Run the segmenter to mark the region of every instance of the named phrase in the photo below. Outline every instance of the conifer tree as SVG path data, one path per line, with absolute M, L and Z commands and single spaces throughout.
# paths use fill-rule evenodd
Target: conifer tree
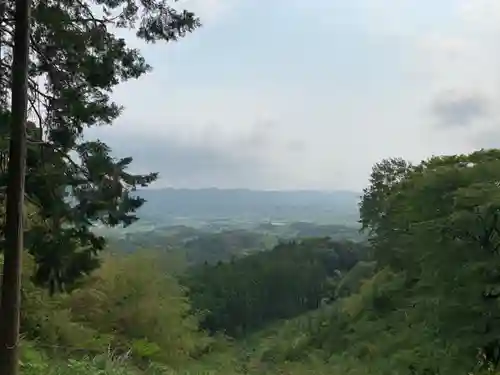
M 27 35 L 30 44 L 27 83 L 28 118 L 32 121 L 27 132 L 18 128 L 19 134 L 27 134 L 25 201 L 36 213 L 38 220 L 30 224 L 24 232 L 25 242 L 24 246 L 34 257 L 36 265 L 35 281 L 48 287 L 54 292 L 76 280 L 79 276 L 94 269 L 98 264 L 97 252 L 104 248 L 104 239 L 91 231 L 92 225 L 99 224 L 109 226 L 128 225 L 137 220 L 135 212 L 145 201 L 133 194 L 137 187 L 145 187 L 157 178 L 157 173 L 135 174 L 128 170 L 132 161 L 131 157 L 117 159 L 112 156 L 110 148 L 102 141 L 88 141 L 84 136 L 85 129 L 96 126 L 112 124 L 122 111 L 122 107 L 109 98 L 113 88 L 121 82 L 139 77 L 152 70 L 137 49 L 127 47 L 126 41 L 112 33 L 119 28 L 135 30 L 137 37 L 147 42 L 174 41 L 201 25 L 192 12 L 177 9 L 172 2 L 165 0 L 71 0 L 33 0 L 31 7 L 31 29 Z M 23 114 L 10 110 L 15 103 L 15 95 L 10 95 L 11 79 L 16 77 L 13 67 L 16 28 L 14 2 L 2 2 L 0 13 L 0 202 L 5 206 L 5 190 L 10 177 L 6 167 L 8 163 L 14 164 L 17 159 L 8 153 L 9 123 L 16 127 Z M 5 251 L 13 245 L 5 241 L 10 230 L 4 219 L 0 250 Z M 19 286 L 5 281 L 2 287 L 4 293 L 16 294 Z M 4 345 L 0 350 L 4 351 L 15 362 L 17 348 L 6 350 Z M 19 313 L 19 306 L 2 305 L 2 313 L 11 308 L 14 315 Z M 0 342 L 5 343 L 8 338 L 3 330 Z M 13 88 L 19 92 L 22 88 L 13 83 Z M 11 374 L 5 369 L 2 374 Z

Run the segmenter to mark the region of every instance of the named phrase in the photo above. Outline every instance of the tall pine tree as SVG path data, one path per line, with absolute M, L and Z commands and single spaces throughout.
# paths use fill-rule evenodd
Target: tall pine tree
M 136 49 L 127 47 L 125 40 L 114 35 L 112 30 L 123 28 L 135 30 L 137 37 L 147 42 L 174 41 L 201 25 L 193 13 L 175 8 L 168 0 L 141 1 L 137 0 L 33 0 L 31 10 L 31 29 L 28 35 L 29 45 L 28 94 L 28 115 L 31 121 L 27 134 L 25 197 L 27 204 L 37 212 L 38 220 L 25 229 L 25 246 L 33 255 L 37 264 L 35 280 L 54 291 L 69 284 L 98 265 L 98 251 L 104 247 L 104 239 L 90 230 L 95 223 L 109 226 L 128 225 L 137 220 L 135 212 L 145 201 L 132 193 L 139 186 L 146 186 L 157 178 L 156 172 L 143 175 L 131 173 L 128 169 L 132 161 L 130 157 L 119 159 L 114 158 L 109 147 L 103 142 L 85 140 L 84 133 L 85 128 L 111 124 L 120 115 L 122 108 L 110 99 L 111 90 L 121 82 L 139 77 L 152 69 Z M 16 97 L 8 92 L 14 73 L 11 67 L 13 63 L 16 31 L 14 2 L 2 2 L 0 12 L 0 202 L 5 206 L 5 189 L 9 181 L 6 165 L 16 159 L 6 151 L 11 123 L 16 126 L 22 114 L 9 110 Z M 3 230 L 1 250 L 6 251 L 6 232 L 11 230 L 2 218 Z M 5 281 L 1 288 L 8 293 L 19 287 Z M 0 341 L 5 343 L 10 339 L 3 330 Z
M 168 1 L 100 0 L 95 1 L 35 0 L 32 5 L 32 20 L 30 37 L 29 96 L 29 112 L 32 123 L 28 133 L 26 199 L 37 211 L 42 220 L 26 233 L 26 246 L 37 262 L 36 280 L 55 290 L 96 266 L 96 252 L 104 247 L 104 239 L 92 233 L 91 227 L 97 223 L 109 226 L 128 225 L 137 219 L 134 212 L 143 204 L 143 200 L 131 193 L 139 186 L 146 186 L 157 178 L 157 173 L 138 175 L 128 171 L 132 158 L 117 159 L 112 157 L 110 148 L 104 142 L 85 140 L 84 133 L 85 128 L 111 124 L 120 114 L 123 109 L 109 98 L 113 88 L 121 82 L 139 77 L 152 69 L 136 49 L 127 47 L 125 40 L 114 35 L 112 31 L 123 28 L 135 30 L 137 37 L 147 42 L 174 41 L 201 25 L 193 13 L 175 8 Z M 4 10 L 5 20 L 1 25 L 2 49 L 0 87 L 5 87 L 11 74 L 13 38 L 13 11 L 9 2 Z M 7 122 L 1 120 L 0 139 L 4 139 L 8 129 Z M 7 176 L 0 173 L 0 189 L 7 184 Z M 2 119 L 8 118 L 10 114 L 5 104 L 2 108 Z M 4 94 L 1 99 L 8 105 L 11 99 Z
M 0 308 L 0 374 L 15 375 L 19 372 L 18 360 L 19 354 L 20 306 L 21 302 L 21 262 L 23 247 L 23 223 L 26 157 L 26 130 L 28 91 L 27 83 L 28 77 L 30 16 L 31 0 L 20 0 L 16 2 L 14 21 L 14 37 L 11 91 L 10 141 L 9 145 L 7 194 L 6 198 L 5 247 Z

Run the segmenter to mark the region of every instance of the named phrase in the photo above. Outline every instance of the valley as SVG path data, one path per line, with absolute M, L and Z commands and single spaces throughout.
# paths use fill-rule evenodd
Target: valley
M 408 164 L 402 169 L 400 159 L 386 160 L 374 166 L 372 182 L 364 192 L 359 213 L 362 228 L 302 221 L 276 225 L 266 222 L 239 229 L 175 226 L 147 231 L 133 231 L 108 237 L 108 246 L 99 259 L 99 267 L 52 297 L 35 282 L 36 263 L 26 254 L 23 294 L 23 373 L 137 375 L 141 374 L 190 375 L 218 374 L 222 375 L 391 374 L 494 374 L 498 311 L 496 304 L 496 280 L 499 259 L 493 250 L 499 245 L 495 188 L 487 182 L 499 174 L 500 156 L 496 150 L 477 152 L 461 158 L 434 157 L 417 166 Z M 462 168 L 463 160 L 476 160 L 474 167 Z M 445 194 L 453 196 L 453 200 L 440 199 Z

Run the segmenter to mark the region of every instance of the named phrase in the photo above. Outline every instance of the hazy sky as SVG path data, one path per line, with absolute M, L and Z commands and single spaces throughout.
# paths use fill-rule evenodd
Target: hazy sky
M 205 26 L 175 44 L 144 45 L 134 40 L 155 70 L 139 80 L 122 85 L 116 90 L 115 99 L 127 108 L 114 127 L 100 129 L 98 134 L 112 145 L 119 155 L 131 154 L 139 171 L 160 171 L 162 185 L 182 187 L 243 187 L 273 189 L 311 188 L 316 189 L 360 189 L 364 187 L 373 164 L 385 157 L 398 156 L 417 161 L 430 155 L 472 151 L 477 148 L 500 146 L 500 4 L 498 0 L 184 0 L 185 6 L 198 12 Z

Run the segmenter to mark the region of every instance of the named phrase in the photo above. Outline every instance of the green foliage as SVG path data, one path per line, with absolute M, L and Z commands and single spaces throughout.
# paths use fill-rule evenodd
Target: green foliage
M 231 258 L 243 256 L 249 253 L 266 250 L 267 244 L 265 243 L 266 237 L 259 234 L 243 230 L 229 230 L 218 233 L 209 233 L 187 240 L 182 247 L 182 251 L 186 252 L 186 257 L 189 264 L 204 263 L 214 264 L 220 261 L 229 261 Z
M 374 167 L 370 186 L 366 189 L 361 205 L 361 222 L 370 234 L 370 241 L 378 266 L 375 275 L 368 279 L 356 268 L 339 283 L 339 291 L 348 286 L 343 299 L 296 323 L 286 341 L 293 343 L 293 337 L 299 339 L 300 345 L 272 346 L 269 353 L 282 359 L 303 358 L 311 352 L 327 361 L 347 363 L 346 358 L 361 362 L 368 367 L 370 373 L 428 373 L 433 374 L 464 373 L 477 370 L 479 351 L 483 364 L 490 364 L 494 369 L 498 364 L 496 354 L 500 332 L 497 294 L 499 261 L 497 252 L 498 240 L 498 182 L 500 175 L 500 151 L 488 150 L 467 155 L 447 157 L 435 157 L 414 166 L 398 159 L 384 161 Z
M 188 227 L 170 227 L 144 232 L 137 232 L 129 233 L 120 238 L 111 238 L 109 242 L 111 247 L 117 250 L 130 252 L 145 248 L 171 252 L 175 252 L 182 256 L 188 265 L 202 264 L 206 262 L 212 264 L 222 261 L 228 261 L 235 257 L 241 257 L 249 253 L 266 250 L 276 243 L 275 238 L 256 232 L 244 230 L 226 230 L 215 232 L 209 232 Z
M 275 320 L 289 318 L 320 306 L 322 300 L 332 295 L 331 280 L 339 278 L 342 271 L 346 271 L 353 267 L 364 247 L 353 243 L 335 243 L 328 239 L 311 239 L 299 241 L 285 242 L 276 246 L 273 250 L 250 255 L 241 259 L 215 265 L 206 265 L 192 269 L 185 280 L 194 309 L 204 314 L 202 326 L 212 332 L 222 330 L 233 337 L 254 331 Z
M 135 357 L 147 360 L 156 359 L 171 364 L 181 363 L 204 347 L 207 343 L 202 334 L 198 333 L 196 319 L 188 314 L 190 307 L 183 290 L 174 278 L 165 274 L 157 255 L 149 253 L 136 253 L 121 257 L 107 257 L 100 268 L 89 278 L 84 287 L 74 291 L 64 301 L 64 305 L 71 310 L 74 319 L 87 325 L 101 334 L 113 335 L 112 346 L 123 351 L 131 350 Z
M 433 158 L 413 166 L 401 160 L 385 161 L 375 167 L 371 182 L 361 204 L 362 223 L 369 232 L 373 258 L 360 262 L 335 283 L 337 301 L 257 332 L 243 341 L 240 348 L 231 351 L 245 367 L 242 371 L 260 373 L 286 371 L 290 373 L 411 374 L 497 373 L 499 344 L 498 273 L 499 266 L 498 247 L 498 182 L 500 175 L 500 151 L 490 150 L 459 156 Z M 233 264 L 218 266 L 226 270 L 238 267 L 239 261 Z M 223 285 L 238 285 L 239 279 L 235 277 Z
M 150 228 L 143 230 L 135 225 L 125 233 L 118 231 L 107 231 L 109 245 L 118 251 L 134 251 L 138 249 L 156 249 L 164 251 L 175 252 L 182 255 L 188 265 L 193 265 L 207 263 L 214 264 L 220 261 L 226 261 L 248 255 L 255 252 L 272 249 L 280 240 L 290 239 L 320 237 L 329 237 L 336 241 L 350 240 L 360 242 L 365 239 L 359 232 L 358 228 L 338 225 L 323 225 L 314 223 L 298 222 L 293 222 L 289 224 L 277 225 L 270 223 L 260 224 L 249 229 L 222 229 L 213 224 L 214 228 L 210 227 L 194 228 L 182 225 Z
M 355 266 L 346 273 L 338 283 L 335 293 L 336 297 L 344 297 L 355 294 L 357 292 L 358 292 L 363 282 L 367 279 L 372 277 L 376 269 L 377 264 L 373 261 L 359 261 Z
M 310 222 L 294 222 L 289 225 L 285 226 L 283 235 L 287 237 L 300 238 L 325 237 L 329 237 L 333 240 L 339 241 L 344 240 L 348 240 L 360 242 L 365 240 L 364 236 L 359 232 L 357 227 L 353 227 L 341 225 L 327 224 L 321 224 Z
M 370 248 L 366 244 L 317 239 L 282 242 L 273 249 L 244 256 L 223 263 L 199 265 L 188 269 L 179 279 L 165 268 L 167 252 L 134 252 L 127 255 L 107 254 L 99 268 L 66 294 L 53 297 L 30 282 L 28 270 L 24 290 L 23 330 L 26 338 L 40 347 L 82 345 L 87 358 L 70 351 L 55 350 L 50 361 L 37 351 L 28 351 L 31 357 L 24 365 L 24 372 L 64 373 L 62 363 L 74 373 L 145 374 L 290 374 L 386 374 L 431 375 L 497 373 L 500 344 L 500 311 L 498 301 L 500 286 L 500 233 L 499 212 L 500 150 L 484 150 L 467 155 L 432 158 L 414 166 L 397 158 L 376 165 L 360 206 L 361 222 L 369 237 Z M 253 244 L 254 239 L 237 232 L 226 232 L 218 236 L 199 237 L 194 243 L 197 250 L 217 253 L 218 246 L 234 249 Z M 120 355 L 131 354 L 127 361 L 102 356 L 109 344 Z M 74 361 L 59 362 L 61 353 L 73 356 Z M 25 267 L 36 270 L 35 264 L 27 261 Z M 187 237 L 195 235 L 190 231 L 182 231 Z M 211 332 L 210 338 L 203 333 L 203 328 Z
M 120 115 L 122 108 L 110 100 L 110 94 L 115 86 L 121 82 L 138 78 L 152 69 L 137 50 L 128 47 L 124 40 L 111 33 L 109 29 L 135 29 L 137 37 L 149 42 L 176 40 L 201 25 L 192 12 L 176 10 L 167 0 L 139 1 L 86 1 L 33 1 L 32 6 L 32 21 L 30 39 L 29 95 L 30 122 L 26 180 L 26 199 L 35 206 L 41 220 L 30 227 L 26 237 L 27 248 L 32 253 L 37 265 L 33 281 L 48 287 L 52 293 L 72 283 L 82 275 L 96 268 L 98 264 L 97 252 L 103 249 L 105 240 L 91 231 L 91 226 L 96 223 L 108 226 L 128 225 L 137 220 L 135 212 L 145 201 L 131 193 L 138 187 L 145 187 L 157 178 L 157 173 L 137 174 L 128 171 L 133 158 L 114 158 L 109 147 L 101 141 L 84 139 L 84 130 L 94 126 L 109 125 Z M 0 57 L 3 77 L 9 77 L 13 44 L 13 2 L 7 2 L 2 8 L 4 21 L 0 27 L 2 39 Z M 0 80 L 0 139 L 1 153 L 0 188 L 6 185 L 6 172 L 7 146 L 4 140 L 8 131 L 10 118 L 7 90 L 10 79 Z
M 56 358 L 70 356 L 77 359 L 86 356 L 99 357 L 111 349 L 113 353 L 123 356 L 129 353 L 131 357 L 129 361 L 143 368 L 155 360 L 172 367 L 179 366 L 196 357 L 214 341 L 198 330 L 197 318 L 189 313 L 189 305 L 183 289 L 172 276 L 166 274 L 163 265 L 169 261 L 149 252 L 144 252 L 126 256 L 106 256 L 101 267 L 81 283 L 79 288 L 70 293 L 52 296 L 45 290 L 38 287 L 30 281 L 30 274 L 36 267 L 30 254 L 25 255 L 24 266 L 22 324 L 22 336 L 33 343 L 51 357 Z

